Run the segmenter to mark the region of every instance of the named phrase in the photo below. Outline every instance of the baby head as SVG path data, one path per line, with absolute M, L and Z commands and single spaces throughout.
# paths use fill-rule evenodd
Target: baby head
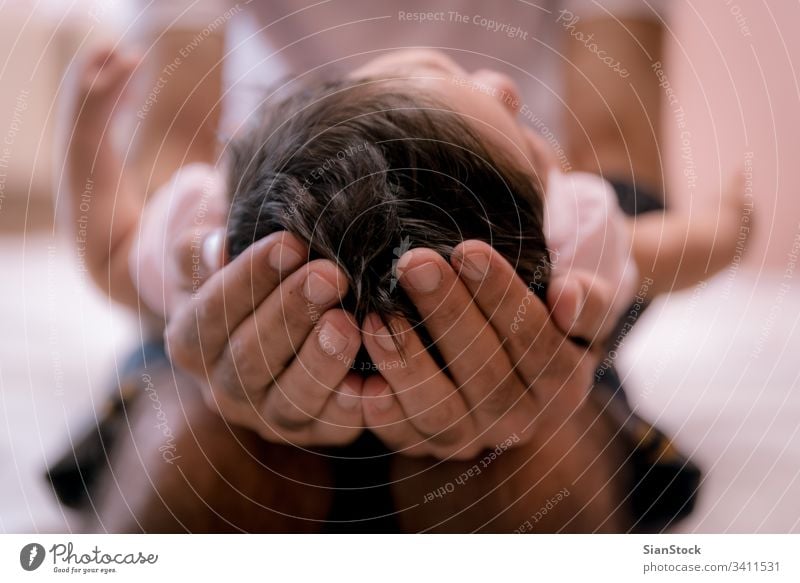
M 410 248 L 427 247 L 448 258 L 456 245 L 470 238 L 485 241 L 514 266 L 522 278 L 543 294 L 551 267 L 543 230 L 543 188 L 526 144 L 515 140 L 484 104 L 465 105 L 471 91 L 480 100 L 487 95 L 423 67 L 411 71 L 407 60 L 387 66 L 384 57 L 344 80 L 316 84 L 296 92 L 264 110 L 250 130 L 231 144 L 229 179 L 231 206 L 228 230 L 228 251 L 233 258 L 254 242 L 276 231 L 287 230 L 308 243 L 312 259 L 323 258 L 336 262 L 349 280 L 349 292 L 342 305 L 361 322 L 368 313 L 376 313 L 387 326 L 392 316 L 403 316 L 416 326 L 420 318 L 396 281 L 396 260 Z

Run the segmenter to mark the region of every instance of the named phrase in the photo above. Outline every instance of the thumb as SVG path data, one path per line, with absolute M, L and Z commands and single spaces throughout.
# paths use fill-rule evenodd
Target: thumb
M 206 279 L 212 274 L 220 269 L 225 264 L 226 252 L 224 242 L 224 229 L 218 228 L 209 232 L 203 240 L 201 248 L 201 255 L 202 263 L 206 271 L 203 278 Z
M 614 324 L 611 317 L 612 295 L 605 282 L 596 278 L 590 273 L 571 273 L 554 277 L 548 288 L 547 301 L 553 321 L 560 330 L 568 336 L 582 338 L 592 343 L 605 340 L 605 336 Z

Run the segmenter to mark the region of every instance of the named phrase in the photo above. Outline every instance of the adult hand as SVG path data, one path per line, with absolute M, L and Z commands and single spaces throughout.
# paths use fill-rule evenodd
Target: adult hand
M 563 330 L 557 328 L 546 306 L 535 296 L 510 265 L 488 245 L 479 241 L 467 241 L 456 247 L 450 266 L 439 254 L 427 249 L 410 250 L 398 262 L 399 282 L 417 307 L 425 326 L 447 364 L 446 372 L 437 365 L 407 321 L 399 319 L 390 323 L 402 352 L 398 352 L 387 330 L 374 315 L 369 316 L 363 328 L 363 342 L 381 374 L 367 378 L 363 388 L 364 422 L 393 450 L 409 455 L 432 455 L 440 458 L 471 459 L 483 450 L 508 441 L 523 443 L 530 440 L 543 416 L 566 418 L 580 405 L 591 384 L 601 350 L 583 348 L 570 341 L 566 334 L 599 340 L 596 335 L 607 326 L 596 314 L 605 314 L 611 306 L 611 294 L 602 287 L 588 287 L 586 279 L 576 275 L 554 282 L 549 299 L 556 309 L 554 315 Z
M 302 242 L 286 232 L 278 232 L 257 242 L 230 263 L 212 275 L 194 295 L 177 308 L 166 330 L 166 345 L 172 362 L 193 376 L 202 388 L 208 404 L 230 422 L 257 431 L 265 440 L 300 445 L 337 445 L 351 442 L 363 429 L 360 399 L 363 379 L 349 370 L 360 346 L 360 333 L 352 315 L 334 307 L 347 292 L 347 283 L 343 273 L 330 261 L 318 260 L 307 263 L 308 250 Z
M 225 199 L 221 182 L 202 165 L 185 167 L 155 195 L 142 219 L 139 236 L 130 256 L 131 271 L 140 297 L 153 312 L 163 315 L 168 324 L 164 339 L 173 365 L 191 376 L 202 389 L 206 402 L 229 422 L 255 430 L 267 440 L 302 445 L 333 445 L 351 442 L 363 429 L 360 399 L 362 378 L 349 370 L 360 345 L 360 334 L 351 314 L 333 308 L 347 292 L 346 278 L 332 262 L 321 260 L 307 263 L 308 247 L 288 233 L 275 233 L 253 245 L 224 268 L 224 243 Z

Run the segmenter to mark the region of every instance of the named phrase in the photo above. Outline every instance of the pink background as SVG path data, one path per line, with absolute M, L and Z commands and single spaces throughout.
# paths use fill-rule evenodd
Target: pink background
M 712 2 L 677 2 L 667 32 L 669 38 L 666 56 L 668 76 L 686 113 L 697 171 L 697 193 L 717 192 L 743 162 L 745 152 L 753 152 L 753 191 L 756 225 L 744 263 L 750 268 L 783 271 L 793 240 L 800 232 L 800 75 L 798 68 L 800 52 L 800 3 L 787 1 L 770 2 L 754 0 L 716 0 Z M 686 180 L 682 175 L 684 161 L 674 154 L 679 150 L 679 133 L 671 113 L 666 111 L 664 126 L 667 136 L 666 168 L 673 201 L 690 204 Z

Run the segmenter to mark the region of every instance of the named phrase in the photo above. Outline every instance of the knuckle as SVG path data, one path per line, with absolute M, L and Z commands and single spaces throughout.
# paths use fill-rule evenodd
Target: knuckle
M 274 400 L 269 410 L 269 418 L 274 425 L 286 431 L 295 432 L 305 428 L 312 421 L 312 417 L 293 399 L 283 393 L 280 398 Z
M 489 414 L 495 415 L 504 414 L 513 408 L 519 396 L 519 392 L 514 390 L 514 384 L 512 380 L 506 379 L 494 385 L 486 394 L 484 398 L 478 406 Z
M 439 446 L 452 446 L 462 441 L 464 432 L 461 426 L 450 411 L 440 411 L 437 407 L 432 410 L 422 415 L 418 418 L 416 423 L 418 430 L 429 443 Z
M 182 326 L 174 322 L 168 325 L 164 334 L 164 342 L 171 362 L 179 367 L 188 371 L 195 371 L 197 368 L 197 358 L 199 354 L 197 337 L 194 327 L 190 327 Z
M 262 424 L 255 413 L 254 409 L 247 403 L 233 400 L 230 396 L 223 392 L 216 391 L 212 385 L 207 384 L 203 384 L 203 396 L 205 403 L 209 409 L 233 425 L 247 428 L 252 430 L 257 431 Z
M 446 323 L 449 330 L 457 329 L 458 324 L 467 312 L 468 306 L 455 299 L 449 292 L 449 290 L 444 290 L 445 293 L 431 311 L 430 318 Z
M 219 302 L 212 299 L 214 298 L 201 296 L 191 302 L 198 322 L 210 323 L 216 325 L 223 325 L 225 321 L 225 310 L 223 305 Z
M 216 364 L 211 375 L 214 387 L 226 394 L 232 396 L 241 397 L 243 390 L 240 371 L 237 367 L 237 362 L 229 347 L 227 347 Z
M 218 415 L 233 425 L 248 428 L 257 428 L 258 424 L 248 415 L 242 410 L 241 406 L 238 407 L 230 403 L 225 403 L 213 408 Z
M 541 328 L 535 325 L 535 323 L 529 322 L 524 316 L 520 317 L 518 311 L 513 317 L 519 319 L 519 325 L 515 328 L 514 332 L 510 337 L 510 341 L 514 343 L 527 354 L 531 347 L 536 345 L 537 349 L 546 350 L 552 350 L 555 348 L 552 344 L 550 335 L 542 334 Z
M 211 386 L 206 383 L 200 383 L 201 393 L 202 398 L 207 408 L 219 414 L 224 417 L 224 405 L 219 402 Z
M 340 381 L 332 382 L 325 381 L 309 374 L 305 381 L 297 383 L 293 388 L 291 398 L 295 406 L 305 410 L 309 415 L 320 413 L 329 397 L 333 396 Z
M 282 324 L 287 334 L 290 330 L 300 329 L 305 329 L 317 322 L 322 314 L 317 306 L 308 303 L 302 296 L 300 289 L 290 289 L 292 290 L 282 292 L 282 299 L 284 307 L 282 314 Z
M 478 444 L 469 444 L 454 448 L 449 452 L 443 456 L 452 461 L 467 461 L 475 459 L 481 453 L 482 449 Z
M 514 444 L 511 448 L 519 448 L 524 446 L 530 444 L 533 440 L 534 433 L 529 430 L 522 430 L 524 431 L 515 432 L 519 439 L 518 443 Z
M 318 345 L 317 350 L 311 350 L 297 357 L 307 375 L 316 380 L 318 384 L 328 389 L 333 389 L 332 384 L 339 380 L 343 375 L 343 371 L 349 371 L 355 362 L 358 349 L 355 342 L 351 340 L 347 348 L 342 352 L 332 352 L 321 345 L 316 338 L 312 341 Z
M 442 402 L 432 406 L 418 414 L 415 419 L 415 424 L 421 432 L 429 436 L 447 428 L 454 423 L 454 416 L 447 402 Z
M 482 443 L 483 449 L 493 449 L 499 444 L 507 441 L 510 436 L 515 436 L 516 441 L 515 445 L 526 443 L 532 433 L 530 429 L 537 424 L 539 417 L 539 411 L 531 407 L 529 402 L 514 408 L 506 414 L 491 428 L 484 433 Z
M 468 379 L 459 388 L 463 390 L 466 386 L 476 386 L 481 387 L 494 386 L 506 379 L 512 374 L 510 363 L 508 359 L 498 352 L 496 352 L 487 358 L 482 354 L 483 360 L 479 360 L 475 352 L 469 351 L 465 351 L 452 361 L 452 367 L 462 367 L 466 372 Z
M 223 351 L 224 360 L 228 368 L 235 371 L 237 380 L 242 386 L 257 383 L 267 384 L 275 381 L 262 349 L 252 349 L 243 337 L 235 335 L 229 338 L 228 344 Z
M 260 422 L 257 427 L 253 428 L 260 437 L 264 440 L 271 443 L 284 443 L 287 439 L 273 427 L 266 423 Z

